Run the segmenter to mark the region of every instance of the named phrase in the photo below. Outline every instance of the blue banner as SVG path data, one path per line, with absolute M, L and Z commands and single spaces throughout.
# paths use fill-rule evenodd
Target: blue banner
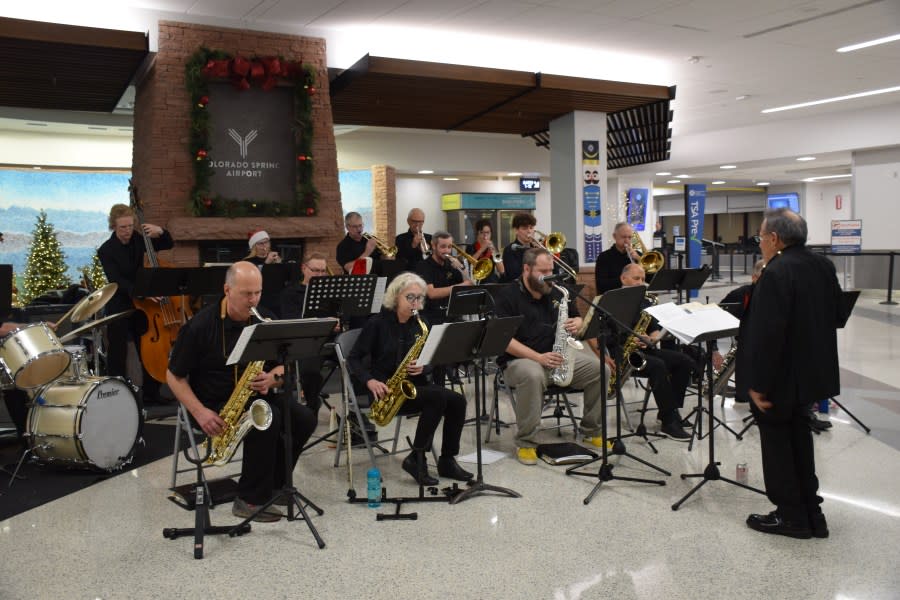
M 632 188 L 628 190 L 627 215 L 627 221 L 634 231 L 644 231 L 645 227 L 646 213 L 648 200 L 649 190 L 645 188 Z
M 686 225 L 688 241 L 686 267 L 691 268 L 699 268 L 701 264 L 702 241 L 704 229 L 704 220 L 706 189 L 705 184 L 691 184 L 685 186 L 685 205 Z

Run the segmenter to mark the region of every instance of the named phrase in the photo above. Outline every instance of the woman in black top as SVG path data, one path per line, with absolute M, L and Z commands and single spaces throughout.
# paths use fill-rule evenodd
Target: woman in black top
M 352 374 L 366 387 L 371 398 L 382 398 L 389 391 L 386 384 L 422 332 L 415 314 L 424 304 L 426 284 L 417 274 L 405 272 L 398 275 L 386 289 L 382 311 L 368 320 L 348 357 Z M 412 362 L 408 365 L 407 376 L 417 389 L 416 398 L 406 400 L 400 414 L 420 413 L 413 444 L 414 451 L 403 462 L 403 469 L 409 473 L 422 485 L 430 486 L 438 484 L 438 480 L 428 475 L 425 451 L 430 448 L 434 434 L 442 417 L 444 421 L 441 453 L 438 463 L 438 475 L 462 481 L 471 480 L 472 474 L 461 468 L 455 458 L 459 451 L 459 442 L 465 418 L 466 400 L 461 394 L 426 382 L 426 373 L 429 369 Z

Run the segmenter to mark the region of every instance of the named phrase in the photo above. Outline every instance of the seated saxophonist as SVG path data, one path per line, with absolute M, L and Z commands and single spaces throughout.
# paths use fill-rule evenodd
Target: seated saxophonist
M 544 393 L 550 384 L 553 370 L 563 368 L 571 370 L 570 387 L 584 390 L 584 410 L 581 423 L 581 432 L 588 443 L 602 448 L 600 415 L 602 406 L 600 402 L 602 381 L 601 362 L 588 348 L 568 350 L 569 358 L 554 350 L 558 340 L 575 334 L 581 326 L 581 319 L 574 311 L 574 302 L 567 302 L 558 291 L 541 277 L 553 274 L 554 263 L 549 252 L 543 248 L 528 248 L 523 255 L 523 271 L 516 283 L 505 288 L 496 300 L 496 314 L 501 317 L 521 315 L 525 317 L 506 349 L 506 354 L 497 361 L 504 366 L 504 382 L 515 389 L 516 402 L 515 407 L 518 430 L 516 434 L 517 458 L 521 464 L 532 465 L 537 463 L 538 430 Z
M 416 363 L 417 352 L 409 352 L 416 344 L 422 344 L 428 328 L 418 314 L 426 299 L 426 283 L 417 274 L 403 271 L 393 279 L 385 292 L 382 310 L 367 321 L 348 359 L 352 374 L 367 390 L 372 401 L 399 396 L 399 390 L 388 386 L 406 378 L 415 385 L 415 397 L 402 402 L 399 414 L 420 413 L 413 442 L 413 452 L 403 461 L 402 468 L 420 484 L 426 486 L 438 485 L 439 481 L 427 473 L 426 451 L 430 449 L 437 427 L 443 417 L 442 445 L 437 470 L 439 476 L 466 482 L 473 476 L 455 461 L 460 448 L 460 439 L 465 419 L 466 401 L 464 396 L 448 389 L 427 383 L 426 368 Z
M 262 275 L 254 264 L 242 261 L 234 264 L 227 271 L 224 286 L 224 297 L 200 310 L 181 330 L 172 351 L 167 372 L 167 382 L 176 398 L 187 410 L 193 422 L 208 436 L 221 436 L 225 431 L 226 423 L 219 414 L 233 393 L 248 364 L 226 366 L 227 359 L 244 328 L 256 321 L 251 312 L 258 304 L 262 290 Z M 251 429 L 244 439 L 242 470 L 232 511 L 235 516 L 246 519 L 261 505 L 269 501 L 284 484 L 284 444 L 282 439 L 281 402 L 274 391 L 283 380 L 284 367 L 268 360 L 248 384 L 254 393 L 266 397 L 272 412 L 272 420 L 267 430 Z M 296 464 L 301 449 L 315 429 L 316 419 L 308 407 L 289 401 L 292 432 L 292 465 Z M 276 507 L 272 506 L 255 516 L 255 520 L 263 522 L 279 521 L 283 513 Z M 273 315 L 261 307 L 260 312 L 267 319 Z
M 689 441 L 692 436 L 684 430 L 679 410 L 683 406 L 685 392 L 697 367 L 693 360 L 685 354 L 676 350 L 655 348 L 663 333 L 657 321 L 653 318 L 638 344 L 643 357 L 646 362 L 640 373 L 648 378 L 658 409 L 658 419 L 661 423 L 658 433 L 677 441 Z M 645 271 L 638 263 L 632 263 L 625 266 L 620 277 L 622 287 L 644 286 L 645 281 Z M 646 297 L 641 308 L 647 308 L 651 303 Z

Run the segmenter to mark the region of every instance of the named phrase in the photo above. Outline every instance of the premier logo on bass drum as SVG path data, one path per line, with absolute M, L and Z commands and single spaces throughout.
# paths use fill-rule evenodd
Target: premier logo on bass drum
M 110 398 L 118 395 L 121 389 L 116 388 L 109 391 L 105 391 L 101 388 L 98 388 L 96 396 L 97 399 Z

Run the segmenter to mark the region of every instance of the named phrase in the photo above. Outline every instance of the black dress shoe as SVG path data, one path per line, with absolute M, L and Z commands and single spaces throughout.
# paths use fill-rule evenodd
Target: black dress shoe
M 402 463 L 402 468 L 413 477 L 418 484 L 426 487 L 439 485 L 439 480 L 429 475 L 427 471 L 427 462 L 425 462 L 424 456 L 422 456 L 424 464 L 422 465 L 421 476 L 419 470 L 419 462 L 416 458 L 421 455 L 414 451 L 407 456 Z
M 445 477 L 460 481 L 468 481 L 473 478 L 473 474 L 463 469 L 458 463 L 454 457 L 450 456 L 449 457 L 441 456 L 438 462 L 438 473 L 441 477 Z
M 799 539 L 808 539 L 812 537 L 812 533 L 807 523 L 801 524 L 785 521 L 775 510 L 767 515 L 751 514 L 747 519 L 747 524 L 750 528 L 761 532 L 786 536 Z
M 811 532 L 813 537 L 823 539 L 829 537 L 829 532 L 825 516 L 820 511 L 820 513 L 809 517 Z

